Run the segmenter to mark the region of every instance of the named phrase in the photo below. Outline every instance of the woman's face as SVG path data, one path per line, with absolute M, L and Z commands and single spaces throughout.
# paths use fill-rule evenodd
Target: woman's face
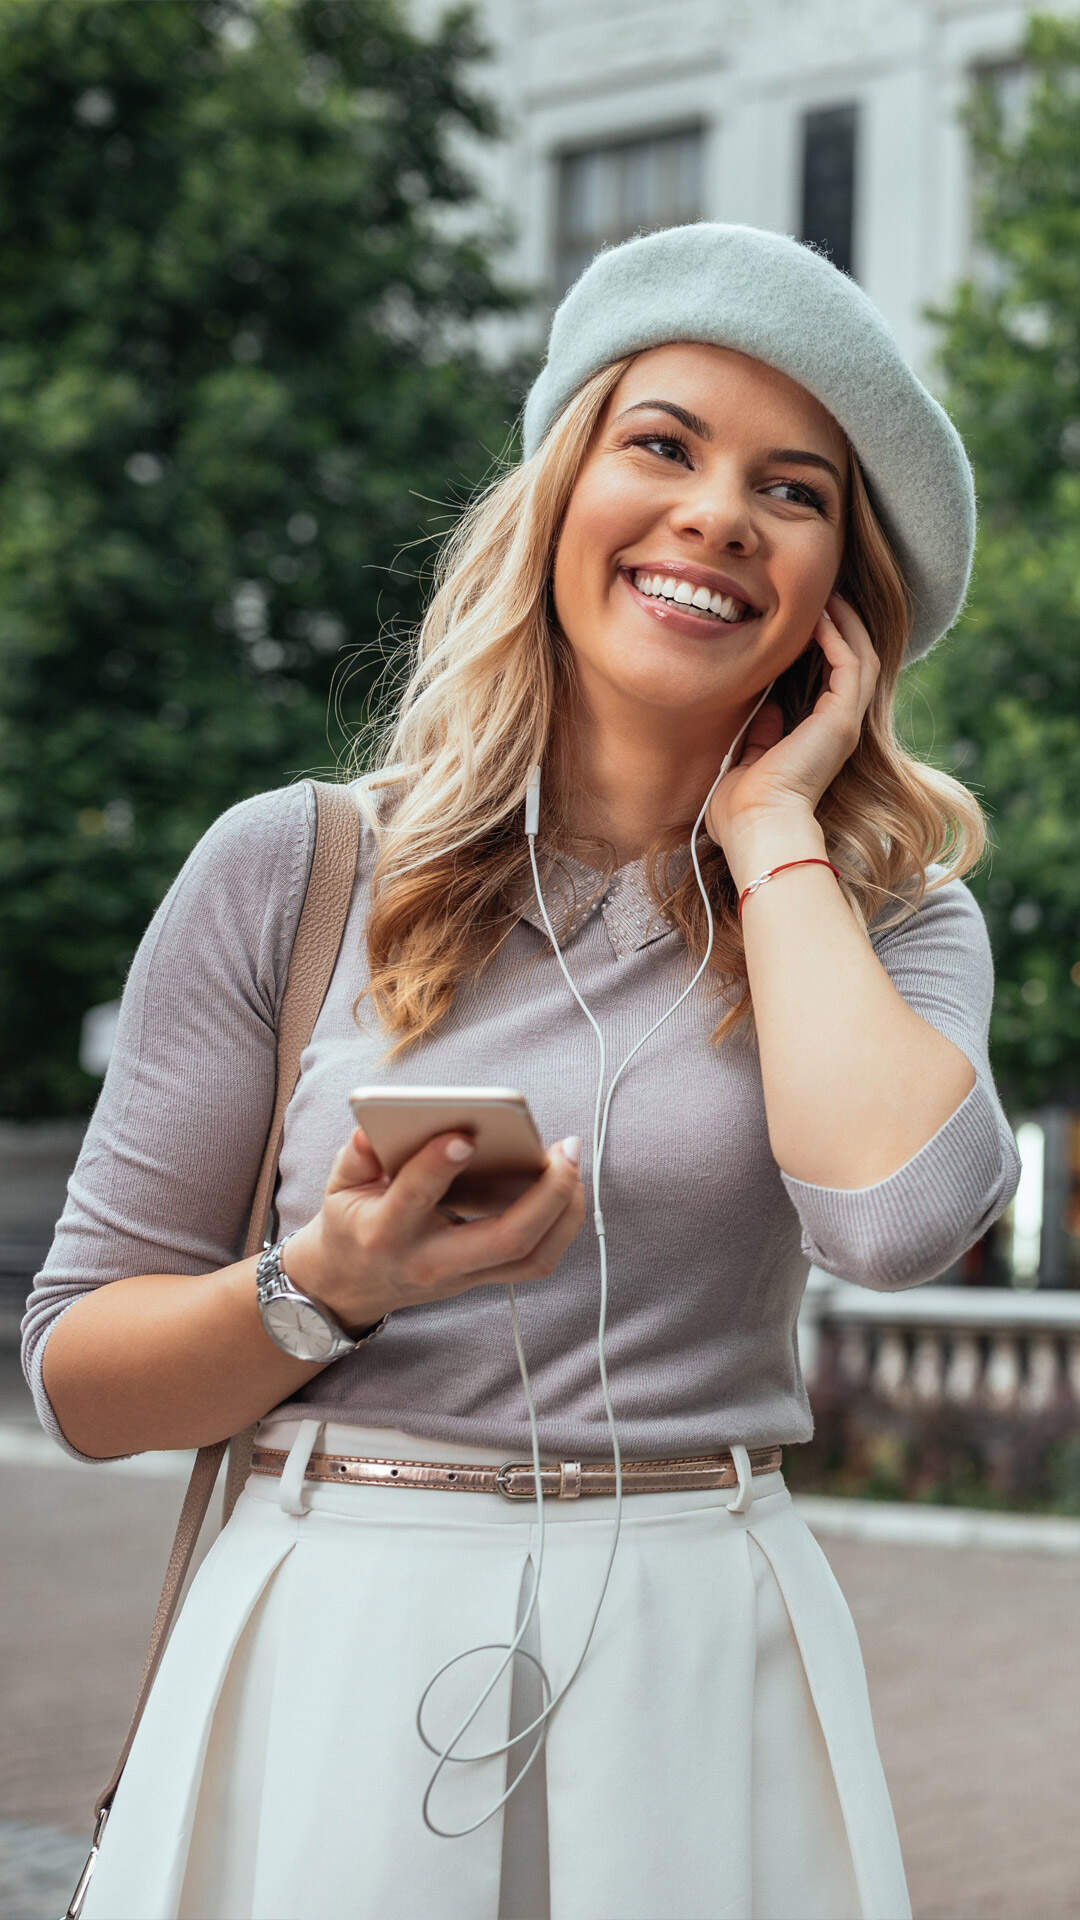
M 610 707 L 612 694 L 671 711 L 693 712 L 701 722 L 742 716 L 753 697 L 806 649 L 837 578 L 842 556 L 848 466 L 845 437 L 830 413 L 791 378 L 738 351 L 702 344 L 676 343 L 640 353 L 608 399 L 570 499 L 557 546 L 553 580 L 556 615 L 576 658 L 580 685 L 594 712 Z

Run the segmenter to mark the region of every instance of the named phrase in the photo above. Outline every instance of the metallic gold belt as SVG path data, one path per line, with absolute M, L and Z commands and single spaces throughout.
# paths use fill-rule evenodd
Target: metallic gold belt
M 498 1494 L 511 1501 L 536 1499 L 533 1462 L 512 1460 L 498 1466 L 361 1457 L 313 1451 L 304 1478 L 313 1481 Z M 622 1461 L 623 1494 L 736 1487 L 738 1470 L 727 1449 L 711 1455 L 665 1459 Z M 565 1500 L 592 1495 L 612 1496 L 615 1492 L 615 1462 L 586 1463 L 565 1461 L 540 1465 L 543 1495 Z M 289 1452 L 256 1445 L 252 1455 L 251 1471 L 280 1477 Z M 780 1470 L 783 1460 L 781 1446 L 748 1449 L 753 1475 Z

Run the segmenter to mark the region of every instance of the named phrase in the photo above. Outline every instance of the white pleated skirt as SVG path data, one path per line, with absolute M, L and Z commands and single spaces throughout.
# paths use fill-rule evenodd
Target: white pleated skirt
M 438 1443 L 394 1430 L 303 1423 L 268 1425 L 259 1438 L 293 1450 L 283 1479 L 253 1475 L 197 1574 L 173 1630 L 113 1805 L 84 1911 L 85 1920 L 824 1920 L 910 1920 L 911 1911 L 894 1818 L 874 1734 L 862 1655 L 850 1612 L 822 1551 L 795 1510 L 781 1471 L 755 1477 L 747 1511 L 730 1512 L 731 1490 L 624 1495 L 619 1543 L 592 1640 L 581 1660 L 612 1548 L 615 1497 L 546 1502 L 542 1569 L 537 1505 L 484 1494 L 304 1483 L 299 1475 L 312 1446 L 364 1455 L 500 1463 L 499 1450 Z M 536 1603 L 520 1645 L 464 1733 L 459 1729 L 498 1670 L 527 1611 L 540 1569 Z M 548 1720 L 500 1754 L 494 1751 L 528 1727 L 574 1675 Z M 482 1649 L 448 1667 L 417 1706 L 437 1671 L 469 1647 Z

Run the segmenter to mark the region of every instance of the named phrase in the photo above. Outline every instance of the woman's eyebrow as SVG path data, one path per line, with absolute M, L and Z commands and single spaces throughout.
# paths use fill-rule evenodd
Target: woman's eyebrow
M 714 438 L 713 431 L 701 417 L 674 403 L 656 399 L 651 399 L 635 403 L 618 416 L 620 420 L 630 413 L 641 410 L 655 410 L 663 412 L 674 418 L 697 436 L 708 441 Z M 827 458 L 809 450 L 792 448 L 773 448 L 766 451 L 764 458 L 815 467 L 825 470 L 832 476 L 841 492 L 843 492 L 843 479 L 835 464 Z
M 713 438 L 712 430 L 705 421 L 698 416 L 674 403 L 653 399 L 635 403 L 618 416 L 621 420 L 626 414 L 641 410 L 657 410 L 668 414 L 702 439 L 709 440 Z
M 775 460 L 816 467 L 827 471 L 834 478 L 841 493 L 843 492 L 843 482 L 841 474 L 833 462 L 825 457 L 810 451 L 791 448 L 770 448 L 765 457 L 770 460 Z

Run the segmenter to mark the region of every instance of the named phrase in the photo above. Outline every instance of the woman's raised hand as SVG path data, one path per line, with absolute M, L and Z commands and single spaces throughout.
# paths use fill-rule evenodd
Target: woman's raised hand
M 868 631 L 852 605 L 834 591 L 810 636 L 824 655 L 828 670 L 811 713 L 785 736 L 782 710 L 777 700 L 766 700 L 750 723 L 736 761 L 717 786 L 704 817 L 707 833 L 730 855 L 743 818 L 765 814 L 814 814 L 824 794 L 858 745 L 882 666 Z
M 294 1285 L 331 1310 L 350 1334 L 359 1334 L 391 1310 L 457 1295 L 477 1285 L 515 1284 L 548 1276 L 580 1229 L 585 1217 L 585 1192 L 578 1169 L 557 1146 L 550 1151 L 547 1165 L 524 1193 L 500 1214 L 452 1226 L 438 1204 L 469 1160 L 451 1159 L 446 1149 L 457 1140 L 472 1145 L 461 1132 L 446 1132 L 432 1138 L 390 1178 L 384 1171 L 362 1128 L 356 1128 L 333 1162 L 319 1215 L 290 1237 L 281 1264 Z

